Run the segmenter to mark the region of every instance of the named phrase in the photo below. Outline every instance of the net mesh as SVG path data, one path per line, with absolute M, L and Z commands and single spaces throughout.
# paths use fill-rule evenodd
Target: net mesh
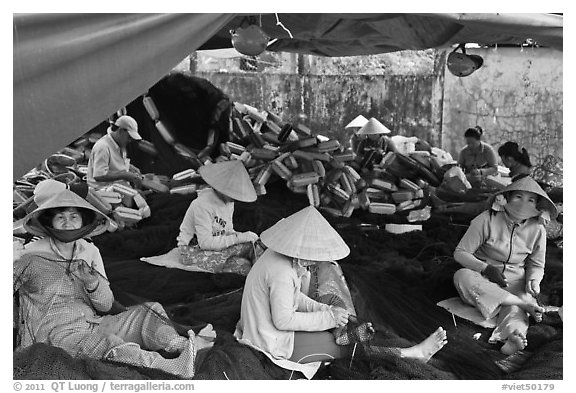
M 491 331 L 457 318 L 434 304 L 439 301 L 457 295 L 452 282 L 452 274 L 460 267 L 451 257 L 453 250 L 466 229 L 466 224 L 451 217 L 434 217 L 424 224 L 424 231 L 394 235 L 375 229 L 385 224 L 384 218 L 359 212 L 349 219 L 328 218 L 350 247 L 352 253 L 340 263 L 350 289 L 358 317 L 347 326 L 351 336 L 350 357 L 333 362 L 318 373 L 315 378 L 352 379 L 498 379 L 507 378 L 554 379 L 562 377 L 562 323 L 549 317 L 544 322 L 529 329 L 529 357 L 517 371 L 507 375 L 495 362 L 504 358 L 497 347 L 487 342 Z M 244 277 L 232 273 L 214 274 L 182 271 L 149 265 L 139 261 L 139 257 L 162 254 L 174 247 L 179 225 L 192 197 L 176 195 L 153 195 L 148 199 L 154 215 L 134 229 L 96 237 L 93 242 L 100 249 L 115 298 L 127 306 L 147 300 L 161 303 L 174 323 L 190 326 L 212 323 L 219 334 L 213 349 L 207 353 L 197 371 L 197 379 L 295 379 L 300 377 L 276 366 L 260 353 L 237 343 L 232 335 L 239 317 Z M 308 204 L 306 196 L 289 193 L 281 183 L 268 186 L 268 194 L 252 204 L 237 203 L 234 218 L 235 228 L 240 231 L 249 230 L 260 233 L 279 220 L 301 209 Z M 448 344 L 427 364 L 385 353 L 375 357 L 365 345 L 357 345 L 353 351 L 353 342 L 365 340 L 355 336 L 357 327 L 368 320 L 377 331 L 369 344 L 384 347 L 409 347 L 423 340 L 440 325 L 448 332 Z M 550 246 L 543 288 L 542 300 L 547 304 L 562 305 L 562 253 Z M 40 365 L 47 366 L 36 358 L 56 349 L 33 347 L 25 351 L 14 353 L 14 373 L 24 379 L 38 374 Z M 120 379 L 128 369 L 141 375 L 131 374 L 131 379 L 150 378 L 149 370 L 136 370 L 119 365 L 117 377 L 112 377 L 115 368 L 111 365 L 106 378 Z M 62 372 L 48 368 L 43 371 L 58 380 Z M 98 373 L 81 374 L 91 380 Z M 479 340 L 472 338 L 477 333 L 482 333 Z

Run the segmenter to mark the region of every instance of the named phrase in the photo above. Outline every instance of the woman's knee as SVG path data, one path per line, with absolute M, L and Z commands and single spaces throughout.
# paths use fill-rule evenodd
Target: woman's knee
M 479 273 L 473 270 L 466 268 L 461 268 L 454 274 L 453 279 L 455 285 L 458 286 L 462 286 L 470 283 L 471 281 L 479 276 Z

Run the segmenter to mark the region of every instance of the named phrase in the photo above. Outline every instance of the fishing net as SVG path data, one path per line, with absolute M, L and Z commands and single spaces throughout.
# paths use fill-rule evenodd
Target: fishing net
M 507 378 L 554 379 L 562 377 L 562 322 L 548 318 L 529 329 L 529 356 L 521 368 L 510 375 L 505 372 L 495 363 L 504 358 L 498 346 L 487 342 L 490 331 L 454 316 L 434 304 L 439 301 L 456 295 L 451 275 L 460 267 L 451 257 L 455 247 L 467 228 L 466 222 L 449 217 L 434 217 L 423 224 L 423 231 L 394 235 L 382 230 L 387 218 L 358 211 L 349 219 L 327 217 L 351 248 L 351 254 L 340 263 L 351 292 L 358 319 L 350 321 L 350 357 L 334 361 L 322 369 L 314 378 L 351 379 L 498 379 Z M 262 354 L 235 341 L 232 335 L 239 317 L 244 277 L 232 273 L 215 274 L 191 272 L 154 266 L 139 261 L 140 256 L 161 254 L 174 247 L 180 221 L 193 197 L 173 195 L 154 195 L 149 200 L 154 215 L 134 229 L 99 236 L 93 240 L 101 252 L 115 298 L 127 306 L 147 300 L 161 302 L 173 323 L 189 326 L 212 323 L 219 334 L 215 346 L 206 355 L 195 376 L 200 379 L 296 379 L 302 377 L 275 366 Z M 240 231 L 250 230 L 259 233 L 308 204 L 306 196 L 291 193 L 278 181 L 267 187 L 268 193 L 253 204 L 237 203 L 234 218 L 235 228 Z M 369 320 L 377 331 L 369 344 L 387 347 L 409 347 L 421 341 L 441 325 L 448 332 L 448 344 L 427 364 L 384 352 L 375 357 L 364 344 L 365 338 L 355 336 L 357 327 Z M 546 304 L 562 306 L 562 250 L 549 246 L 542 298 Z M 33 366 L 18 374 L 25 378 L 39 372 L 37 356 L 45 356 L 46 352 L 30 350 L 24 359 Z M 22 354 L 14 353 L 15 367 L 22 367 Z M 120 379 L 127 368 L 118 366 Z

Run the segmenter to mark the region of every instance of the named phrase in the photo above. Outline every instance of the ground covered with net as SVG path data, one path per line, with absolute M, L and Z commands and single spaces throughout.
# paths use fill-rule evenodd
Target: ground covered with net
M 435 216 L 423 224 L 423 231 L 393 236 L 382 229 L 389 218 L 356 211 L 352 218 L 328 218 L 350 247 L 351 254 L 340 262 L 353 297 L 359 320 L 372 322 L 377 331 L 373 343 L 394 347 L 407 347 L 421 341 L 440 325 L 447 330 L 449 343 L 427 364 L 391 355 L 377 358 L 369 356 L 360 345 L 354 357 L 335 361 L 320 370 L 315 379 L 562 379 L 563 325 L 556 314 L 546 314 L 543 323 L 532 325 L 528 332 L 529 345 L 521 362 L 506 372 L 496 364 L 504 358 L 498 346 L 487 342 L 491 331 L 456 317 L 436 305 L 438 301 L 457 295 L 452 282 L 452 275 L 459 267 L 451 256 L 457 243 L 467 228 L 468 218 L 449 216 Z M 237 343 L 232 335 L 239 316 L 244 277 L 234 274 L 215 274 L 191 272 L 154 266 L 140 261 L 139 257 L 163 254 L 173 248 L 181 220 L 193 197 L 177 195 L 156 195 L 148 199 L 153 215 L 133 229 L 101 235 L 93 240 L 102 253 L 111 286 L 117 300 L 127 306 L 148 300 L 160 302 L 173 320 L 182 326 L 199 329 L 206 323 L 212 323 L 218 333 L 218 339 L 197 370 L 196 379 L 297 379 L 303 376 L 278 368 L 259 352 Z M 170 379 L 167 374 L 91 359 L 73 359 L 62 350 L 41 343 L 14 353 L 14 379 Z M 299 210 L 308 204 L 306 195 L 291 194 L 281 183 L 268 186 L 268 194 L 252 204 L 237 203 L 234 220 L 235 228 L 240 231 L 251 230 L 259 234 L 280 219 Z M 562 251 L 549 246 L 545 278 L 542 284 L 542 302 L 551 305 L 563 305 Z

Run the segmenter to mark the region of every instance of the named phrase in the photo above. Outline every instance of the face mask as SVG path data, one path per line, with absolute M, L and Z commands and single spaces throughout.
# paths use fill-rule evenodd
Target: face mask
M 504 205 L 505 211 L 514 219 L 520 220 L 524 220 L 535 217 L 539 216 L 541 212 L 532 205 L 526 202 L 520 201 L 512 201 L 514 202 L 509 202 Z
M 69 243 L 85 237 L 91 233 L 99 224 L 98 220 L 95 220 L 94 222 L 88 225 L 82 227 L 78 229 L 70 230 L 61 230 L 41 225 L 44 230 L 53 238 L 63 243 Z

